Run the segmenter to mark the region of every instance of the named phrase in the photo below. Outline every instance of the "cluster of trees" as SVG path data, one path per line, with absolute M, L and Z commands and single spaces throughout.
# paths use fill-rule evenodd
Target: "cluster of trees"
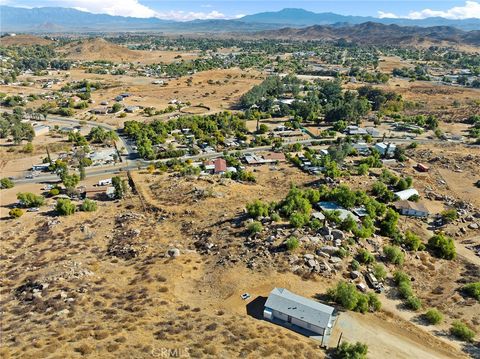
M 369 311 L 375 312 L 381 309 L 381 303 L 378 297 L 375 293 L 371 292 L 364 294 L 357 290 L 355 284 L 342 281 L 339 281 L 335 287 L 329 289 L 327 293 L 328 297 L 334 302 L 340 305 L 344 308 L 348 310 L 359 311 L 357 312 L 365 313 Z
M 27 192 L 21 192 L 17 194 L 17 198 L 20 203 L 23 207 L 29 208 L 38 207 L 44 204 L 45 200 L 44 196 L 33 194 L 35 193 Z
M 170 120 L 166 122 L 157 120 L 147 124 L 135 121 L 126 121 L 123 130 L 125 134 L 134 139 L 135 139 L 140 156 L 146 159 L 156 159 L 160 155 L 153 146 L 164 143 L 171 131 L 176 130 L 189 129 L 189 134 L 194 135 L 196 141 L 200 144 L 206 144 L 213 146 L 220 144 L 224 144 L 225 138 L 232 136 L 244 138 L 247 131 L 244 119 L 238 115 L 225 111 L 220 113 L 204 116 L 188 116 Z
M 118 136 L 116 132 L 113 130 L 106 130 L 103 128 L 99 126 L 92 128 L 87 136 L 90 141 L 90 142 L 95 143 L 106 144 L 110 144 L 110 145 L 114 142 L 118 140 Z
M 413 80 L 419 80 L 428 81 L 430 80 L 430 76 L 428 74 L 426 67 L 418 65 L 413 68 L 409 68 L 405 67 L 401 68 L 394 68 L 392 71 L 393 76 L 398 77 L 405 77 L 409 78 Z
M 3 112 L 0 118 L 0 138 L 6 138 L 10 136 L 12 137 L 15 144 L 20 144 L 24 140 L 31 142 L 35 136 L 33 128 L 31 124 L 21 122 L 23 118 L 24 114 L 23 109 L 16 107 L 12 113 Z
M 56 203 L 55 209 L 58 214 L 62 216 L 66 216 L 74 214 L 77 210 L 77 206 L 69 199 L 65 198 L 66 199 L 62 198 L 57 200 L 57 205 Z M 80 211 L 87 212 L 93 212 L 97 210 L 97 203 L 94 201 L 89 199 L 85 199 L 79 207 Z
M 356 80 L 369 83 L 373 83 L 378 84 L 387 83 L 389 79 L 389 75 L 378 71 L 374 72 L 369 72 L 363 69 L 356 67 L 352 67 L 349 72 L 348 75 L 356 78 Z
M 353 344 L 346 342 L 342 342 L 339 347 L 335 349 L 333 356 L 336 359 L 367 359 L 368 349 L 368 345 L 358 342 Z
M 0 189 L 8 189 L 14 187 L 14 184 L 12 180 L 6 177 L 0 179 Z

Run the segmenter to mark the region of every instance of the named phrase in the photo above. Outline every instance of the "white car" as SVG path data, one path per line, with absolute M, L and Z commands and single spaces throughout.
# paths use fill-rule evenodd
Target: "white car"
M 40 209 L 37 207 L 33 207 L 26 210 L 29 212 L 38 212 Z

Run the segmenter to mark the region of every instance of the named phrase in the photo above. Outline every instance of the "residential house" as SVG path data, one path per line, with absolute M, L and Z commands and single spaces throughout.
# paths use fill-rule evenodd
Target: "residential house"
M 427 209 L 423 203 L 417 202 L 413 202 L 406 200 L 401 200 L 394 203 L 394 207 L 398 210 L 399 213 L 403 215 L 410 216 L 425 218 L 428 217 L 429 213 L 428 209 Z
M 214 174 L 224 174 L 227 170 L 227 164 L 225 159 L 221 158 L 218 158 L 213 161 L 209 161 L 205 163 L 205 167 L 206 171 L 207 171 Z
M 295 326 L 323 336 L 330 335 L 336 320 L 335 308 L 295 294 L 283 288 L 274 288 L 270 293 L 264 307 L 263 315 L 265 319 L 287 326 Z
M 389 143 L 380 142 L 380 143 L 375 144 L 374 148 L 379 152 L 381 156 L 389 157 L 393 156 L 395 152 L 396 146 L 395 144 Z

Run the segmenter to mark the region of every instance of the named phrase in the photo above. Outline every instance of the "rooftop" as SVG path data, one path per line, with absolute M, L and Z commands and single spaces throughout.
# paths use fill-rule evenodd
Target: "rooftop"
M 274 288 L 271 292 L 265 304 L 265 307 L 272 309 L 314 325 L 324 328 L 329 327 L 331 317 L 335 309 L 332 307 L 295 294 L 283 288 Z

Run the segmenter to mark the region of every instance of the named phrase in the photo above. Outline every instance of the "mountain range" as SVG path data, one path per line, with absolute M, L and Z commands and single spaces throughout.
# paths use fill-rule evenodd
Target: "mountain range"
M 2 32 L 86 32 L 125 31 L 155 31 L 175 33 L 210 32 L 252 32 L 288 28 L 299 28 L 317 25 L 329 25 L 337 27 L 342 27 L 369 22 L 391 25 L 426 27 L 437 26 L 448 26 L 464 30 L 480 30 L 480 19 L 451 20 L 443 18 L 435 17 L 418 20 L 391 18 L 380 18 L 356 16 L 348 16 L 331 13 L 316 13 L 300 9 L 286 9 L 276 12 L 267 12 L 244 16 L 238 19 L 226 20 L 196 20 L 185 22 L 179 22 L 154 18 L 140 18 L 94 14 L 70 8 L 54 7 L 31 8 L 31 9 L 6 6 L 0 6 L 0 28 Z

